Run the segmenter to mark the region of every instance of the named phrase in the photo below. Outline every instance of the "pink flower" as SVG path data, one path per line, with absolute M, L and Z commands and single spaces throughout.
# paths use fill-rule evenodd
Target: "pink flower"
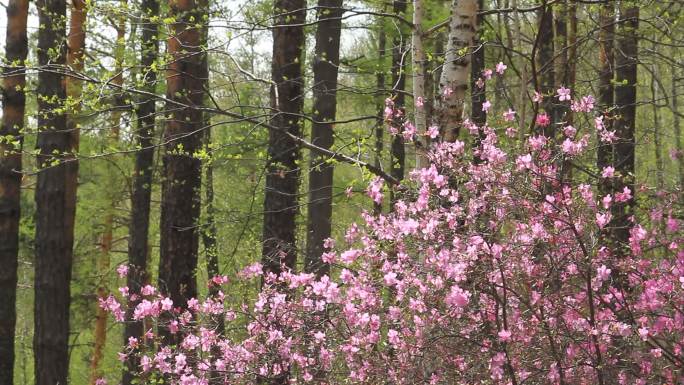
M 107 380 L 104 378 L 98 378 L 95 383 L 95 385 L 107 385 Z
M 567 101 L 571 100 L 571 90 L 562 86 L 557 91 L 557 95 L 559 99 L 559 101 Z
M 417 108 L 422 108 L 424 105 L 424 98 L 421 96 L 420 96 L 416 99 L 415 104 Z
M 506 66 L 503 62 L 499 62 L 496 66 L 496 72 L 501 75 L 502 75 L 507 68 L 507 64 Z
M 577 131 L 575 127 L 571 125 L 568 125 L 563 128 L 564 135 L 568 137 L 573 137 L 576 133 Z
M 541 103 L 543 100 L 543 95 L 539 92 L 535 90 L 532 98 L 533 102 L 537 103 Z
M 453 285 L 451 288 L 449 293 L 446 298 L 446 303 L 452 306 L 456 307 L 461 308 L 467 305 L 470 297 L 470 293 L 461 289 L 458 285 Z
M 487 80 L 491 79 L 492 75 L 493 75 L 493 71 L 490 69 L 484 69 L 482 73 L 486 80 L 487 78 Z
M 613 178 L 614 176 L 615 168 L 611 166 L 606 166 L 608 167 L 604 167 L 602 171 L 602 177 L 605 178 Z
M 439 135 L 439 127 L 434 125 L 428 127 L 427 132 L 426 132 L 429 137 L 433 139 L 437 138 Z
M 414 136 L 415 136 L 416 130 L 415 126 L 409 121 L 408 121 L 404 123 L 402 134 L 404 140 L 409 141 L 413 140 Z
M 601 265 L 597 270 L 597 277 L 599 281 L 603 281 L 607 280 L 610 276 L 611 272 L 611 269 L 607 268 L 605 265 Z
M 536 119 L 536 123 L 538 126 L 545 127 L 549 125 L 550 123 L 550 118 L 546 113 L 542 113 L 542 114 L 537 115 Z
M 509 108 L 508 111 L 507 111 L 503 113 L 503 120 L 509 122 L 514 120 L 516 112 L 513 110 Z
M 485 101 L 482 106 L 482 111 L 484 112 L 488 112 L 491 107 L 491 102 L 489 101 Z
M 368 196 L 373 199 L 374 202 L 378 204 L 382 203 L 383 197 L 384 180 L 380 177 L 376 177 L 369 185 L 367 191 Z
M 478 88 L 481 89 L 485 86 L 485 82 L 484 81 L 481 77 L 477 79 L 476 83 L 475 83 Z
M 506 342 L 510 341 L 512 333 L 509 331 L 504 329 L 504 330 L 499 331 L 498 334 L 499 340 L 502 342 Z
M 117 267 L 117 272 L 120 278 L 123 278 L 128 274 L 129 268 L 127 264 L 122 264 Z

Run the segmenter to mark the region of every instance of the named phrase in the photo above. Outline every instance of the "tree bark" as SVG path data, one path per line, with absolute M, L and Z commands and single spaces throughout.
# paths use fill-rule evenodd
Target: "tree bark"
M 154 151 L 152 140 L 155 132 L 155 117 L 156 111 L 154 98 L 150 96 L 143 96 L 138 101 L 135 113 L 137 118 L 135 131 L 136 145 L 140 148 L 135 154 L 135 161 L 131 197 L 131 216 L 129 226 L 129 239 L 128 252 L 129 274 L 127 278 L 127 285 L 131 293 L 140 293 L 141 288 L 148 279 L 147 275 L 148 253 L 148 241 L 150 217 L 150 206 Z M 142 68 L 143 80 L 142 89 L 150 94 L 154 94 L 157 77 L 152 67 L 158 56 L 158 25 L 150 19 L 159 14 L 159 0 L 141 0 L 141 52 L 140 63 Z M 133 356 L 128 356 L 122 375 L 122 385 L 131 385 L 136 373 L 139 369 L 138 359 Z M 126 322 L 124 333 L 124 345 L 131 337 L 142 339 L 144 331 L 142 322 L 138 321 Z M 137 302 L 129 300 L 129 308 L 133 309 Z
M 440 81 L 440 95 L 436 103 L 439 126 L 444 140 L 451 142 L 455 141 L 459 136 L 462 123 L 466 91 L 467 91 L 470 74 L 469 67 L 471 60 L 471 52 L 476 32 L 478 4 L 476 0 L 454 0 L 452 6 L 451 17 L 449 25 L 450 29 L 446 48 L 444 65 Z
M 677 152 L 678 180 L 680 189 L 684 189 L 684 146 L 682 145 L 681 132 L 681 122 L 678 114 L 679 110 L 677 82 L 677 70 L 673 68 L 672 80 L 671 99 L 673 115 L 673 121 L 675 140 L 675 145 Z M 681 194 L 683 198 L 684 200 L 684 194 Z
M 78 165 L 74 155 L 75 146 L 74 135 L 67 128 L 66 116 L 60 103 L 66 98 L 65 76 L 60 73 L 66 63 L 66 0 L 39 0 L 37 4 L 40 27 L 38 34 L 38 61 L 40 68 L 38 76 L 38 127 L 37 146 L 39 153 L 37 160 L 39 169 L 35 194 L 36 212 L 34 306 L 34 366 L 36 385 L 67 384 L 69 363 L 68 355 L 70 290 L 71 270 L 73 258 L 74 222 L 76 206 L 76 189 Z
M 342 25 L 341 18 L 343 14 L 343 0 L 318 0 L 318 18 L 314 63 L 313 108 L 312 143 L 326 149 L 330 149 L 333 143 L 333 125 L 326 122 L 335 121 L 337 97 L 337 82 L 339 62 L 340 37 Z M 318 277 L 329 273 L 329 265 L 322 262 L 321 256 L 324 251 L 323 242 L 331 236 L 332 203 L 333 185 L 333 164 L 327 162 L 326 157 L 311 151 L 309 182 L 309 203 L 307 223 L 307 246 L 305 262 L 305 271 L 315 273 Z
M 412 61 L 414 105 L 414 114 L 416 133 L 415 144 L 416 142 L 416 168 L 418 169 L 427 167 L 429 162 L 426 154 L 427 148 L 427 139 L 425 135 L 427 127 L 426 100 L 425 86 L 426 84 L 426 57 L 423 42 L 423 33 L 424 5 L 422 0 L 413 0 L 413 19 L 412 42 Z
M 270 96 L 272 115 L 269 123 L 281 130 L 269 130 L 268 159 L 264 203 L 262 262 L 265 272 L 280 273 L 282 264 L 287 268 L 294 269 L 297 255 L 296 246 L 296 217 L 298 210 L 298 187 L 300 176 L 299 162 L 301 155 L 301 146 L 285 132 L 300 137 L 302 132 L 303 89 L 302 58 L 305 41 L 303 26 L 305 20 L 306 4 L 305 0 L 275 0 L 275 13 L 273 33 L 273 53 L 271 71 L 272 84 Z
M 486 125 L 487 117 L 487 113 L 481 108 L 486 100 L 486 85 L 483 85 L 481 88 L 477 86 L 478 79 L 482 78 L 482 73 L 485 68 L 485 47 L 476 33 L 474 41 L 474 49 L 472 56 L 470 85 L 471 89 L 471 117 L 472 121 L 480 126 Z M 478 16 L 476 25 L 479 33 L 482 26 L 482 18 Z M 484 9 L 484 0 L 478 0 L 478 9 Z M 482 139 L 478 134 L 477 143 Z
M 556 124 L 558 123 L 557 108 L 555 101 L 555 82 L 554 59 L 554 20 L 552 8 L 546 4 L 543 8 L 538 11 L 539 28 L 537 40 L 538 49 L 538 53 L 536 57 L 536 72 L 534 75 L 538 80 L 539 91 L 546 96 L 542 103 L 542 107 L 551 119 L 551 124 L 543 128 L 543 133 L 546 137 L 553 138 L 555 135 Z
M 379 17 L 378 44 L 378 65 L 376 69 L 376 87 L 377 91 L 376 100 L 377 116 L 375 130 L 375 145 L 374 164 L 377 168 L 381 168 L 382 162 L 382 153 L 384 149 L 384 133 L 385 127 L 384 120 L 385 94 L 382 90 L 384 90 L 386 86 L 385 68 L 386 44 L 387 35 L 384 26 L 383 19 Z M 382 212 L 382 203 L 374 203 L 374 211 L 377 215 Z
M 614 123 L 617 139 L 615 143 L 614 158 L 614 167 L 619 176 L 616 180 L 615 187 L 615 192 L 622 192 L 625 187 L 630 188 L 632 198 L 625 202 L 617 202 L 612 205 L 612 212 L 614 223 L 614 240 L 627 247 L 629 239 L 629 233 L 632 223 L 629 219 L 633 214 L 636 205 L 635 176 L 635 135 L 637 68 L 638 58 L 638 40 L 637 35 L 639 12 L 638 6 L 620 10 L 619 37 L 617 41 L 616 73 L 615 102 L 618 115 Z
M 608 2 L 601 5 L 599 23 L 600 21 L 599 44 L 599 65 L 600 63 L 598 102 L 606 117 L 603 122 L 605 130 L 612 131 L 613 121 L 611 111 L 614 105 L 614 84 L 613 86 L 615 60 L 614 57 L 614 15 L 615 7 L 614 3 Z M 597 168 L 600 171 L 606 167 L 613 164 L 613 144 L 601 142 L 600 135 L 597 138 Z M 606 177 L 599 182 L 599 187 L 602 194 L 605 195 L 612 192 L 612 181 Z
M 0 341 L 0 385 L 12 385 L 14 377 L 14 347 L 16 316 L 17 275 L 19 252 L 20 202 L 23 137 L 25 102 L 25 62 L 28 50 L 27 31 L 28 0 L 10 0 L 7 6 L 7 20 L 5 56 L 6 64 L 3 69 L 2 98 L 3 103 L 2 120 L 0 128 L 0 267 Z
M 205 74 L 202 67 L 201 27 L 197 24 L 204 22 L 203 15 L 205 11 L 195 0 L 172 0 L 169 4 L 172 16 L 177 20 L 172 26 L 171 33 L 167 41 L 168 52 L 173 59 L 169 65 L 166 73 L 167 87 L 167 99 L 183 103 L 183 108 L 167 103 L 164 139 L 163 173 L 161 207 L 159 283 L 160 290 L 171 298 L 176 306 L 187 309 L 187 300 L 197 296 L 196 270 L 197 266 L 199 237 L 198 222 L 200 213 L 201 161 L 195 155 L 202 145 L 202 110 L 204 91 L 202 86 Z M 163 332 L 167 338 L 171 338 L 164 329 Z
M 404 93 L 406 82 L 405 71 L 404 54 L 406 46 L 406 38 L 402 28 L 398 28 L 397 35 L 393 36 L 392 47 L 392 58 L 391 71 L 392 93 L 391 97 L 394 102 L 394 108 L 403 115 L 394 117 L 391 123 L 400 133 L 393 137 L 390 150 L 391 154 L 391 167 L 390 172 L 391 176 L 400 181 L 403 180 L 405 171 L 405 153 L 404 140 L 401 134 L 402 129 L 405 119 L 405 93 Z M 407 9 L 407 0 L 393 0 L 393 13 L 399 16 L 403 16 Z M 395 199 L 393 189 L 391 195 L 391 203 Z

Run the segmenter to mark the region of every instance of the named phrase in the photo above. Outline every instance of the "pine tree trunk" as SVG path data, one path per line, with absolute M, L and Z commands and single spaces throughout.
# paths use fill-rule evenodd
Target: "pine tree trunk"
M 611 109 L 614 107 L 614 87 L 613 83 L 615 62 L 614 57 L 614 16 L 615 4 L 608 2 L 601 5 L 599 22 L 601 27 L 599 34 L 599 64 L 600 64 L 598 101 L 601 108 L 607 116 L 604 120 L 604 129 L 611 132 L 613 124 Z M 605 143 L 600 140 L 600 136 L 597 136 L 597 168 L 600 171 L 606 167 L 613 164 L 613 145 L 610 143 Z M 610 179 L 606 178 L 599 182 L 600 191 L 604 195 L 608 194 L 612 192 L 612 183 Z
M 201 148 L 202 136 L 201 130 L 203 122 L 201 108 L 204 96 L 201 45 L 201 27 L 197 26 L 198 21 L 203 21 L 203 9 L 193 0 L 178 0 L 170 3 L 171 14 L 175 19 L 167 44 L 168 53 L 173 59 L 167 69 L 167 99 L 178 102 L 184 105 L 167 104 L 164 138 L 165 142 L 165 152 L 163 158 L 163 173 L 161 207 L 159 281 L 160 290 L 171 298 L 175 306 L 187 308 L 187 300 L 197 296 L 196 270 L 197 266 L 199 237 L 198 224 L 200 209 L 201 161 L 194 155 Z M 165 337 L 171 339 L 166 330 L 162 330 Z
M 40 0 L 37 4 L 40 27 L 38 34 L 38 62 L 41 69 L 38 75 L 38 118 L 37 124 L 40 129 L 37 138 L 38 155 L 37 160 L 39 169 L 35 194 L 36 212 L 34 307 L 34 366 L 36 385 L 67 384 L 69 363 L 68 358 L 69 317 L 71 272 L 73 257 L 74 223 L 76 204 L 75 198 L 78 166 L 74 156 L 75 144 L 74 136 L 67 128 L 66 116 L 60 103 L 66 98 L 65 77 L 59 71 L 66 63 L 66 0 Z
M 653 119 L 654 152 L 656 164 L 656 185 L 659 190 L 663 189 L 665 184 L 664 177 L 664 166 L 662 152 L 662 144 L 660 114 L 659 108 L 657 104 L 659 99 L 658 85 L 656 80 L 659 76 L 658 65 L 654 63 L 652 67 L 651 76 L 652 107 Z M 654 43 L 654 53 L 656 48 Z
M 470 50 L 475 39 L 478 7 L 477 0 L 453 0 L 449 29 L 450 28 L 445 55 L 445 60 L 440 81 L 440 95 L 436 104 L 439 124 L 444 140 L 452 142 L 458 138 L 463 119 L 464 106 L 466 93 L 470 76 L 469 68 L 471 60 L 471 52 L 465 50 Z
M 620 192 L 626 187 L 631 190 L 632 198 L 625 202 L 617 202 L 613 204 L 612 211 L 614 226 L 614 239 L 626 248 L 629 240 L 629 231 L 632 226 L 629 217 L 633 215 L 636 204 L 635 195 L 635 140 L 637 68 L 638 58 L 638 40 L 637 35 L 639 12 L 638 7 L 630 7 L 620 11 L 619 36 L 617 41 L 616 74 L 615 100 L 618 117 L 614 123 L 617 139 L 615 143 L 614 158 L 614 167 L 619 176 L 616 181 L 615 191 Z
M 149 252 L 148 241 L 150 217 L 150 206 L 154 151 L 152 140 L 155 129 L 155 117 L 156 111 L 154 98 L 150 96 L 144 96 L 139 99 L 135 113 L 137 118 L 135 134 L 136 138 L 136 144 L 140 149 L 136 151 L 131 196 L 131 215 L 129 227 L 129 239 L 128 252 L 129 274 L 127 278 L 127 285 L 131 293 L 139 293 L 141 288 L 148 279 L 146 272 L 147 268 Z M 158 0 L 142 0 L 141 5 L 142 23 L 141 30 L 141 55 L 140 64 L 142 68 L 143 80 L 142 89 L 151 94 L 155 93 L 156 72 L 150 69 L 158 55 L 158 25 L 149 19 L 159 14 L 159 5 Z M 129 356 L 126 361 L 124 370 L 122 374 L 122 385 L 131 385 L 134 378 L 134 373 L 139 371 L 138 359 L 133 356 Z M 142 341 L 143 329 L 143 323 L 139 321 L 126 322 L 124 333 L 124 345 L 131 336 Z M 129 308 L 134 308 L 137 302 L 129 301 Z
M 265 271 L 277 273 L 281 272 L 281 263 L 288 268 L 294 268 L 296 263 L 296 217 L 298 210 L 298 187 L 300 176 L 299 162 L 301 155 L 300 145 L 287 135 L 286 132 L 301 138 L 302 131 L 303 89 L 302 58 L 305 41 L 303 26 L 305 19 L 306 2 L 302 0 L 275 0 L 275 13 L 273 33 L 272 82 L 270 97 L 273 113 L 269 123 L 278 129 L 271 129 L 269 133 L 267 172 L 264 203 L 262 263 Z
M 341 19 L 343 12 L 343 0 L 318 0 L 318 19 L 314 63 L 313 108 L 312 143 L 329 150 L 333 143 L 333 125 L 326 122 L 335 120 L 336 114 L 337 92 L 337 82 L 339 62 L 340 39 L 342 24 Z M 333 164 L 326 162 L 327 158 L 312 151 L 310 160 L 309 183 L 309 202 L 307 224 L 307 239 L 305 265 L 305 270 L 320 276 L 329 273 L 329 265 L 322 262 L 321 256 L 324 251 L 323 242 L 331 236 L 332 203 L 333 185 Z
M 17 276 L 19 249 L 20 199 L 22 173 L 22 157 L 25 102 L 25 94 L 24 90 L 26 83 L 24 65 L 28 51 L 27 32 L 28 0 L 10 0 L 7 6 L 7 20 L 5 61 L 12 64 L 3 68 L 2 99 L 3 103 L 2 118 L 0 129 L 0 267 L 0 330 L 0 385 L 13 385 L 14 347 L 16 316 L 16 308 Z

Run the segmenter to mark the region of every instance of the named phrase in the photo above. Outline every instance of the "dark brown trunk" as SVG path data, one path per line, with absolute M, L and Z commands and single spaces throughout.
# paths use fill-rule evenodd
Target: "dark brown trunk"
M 540 91 L 546 96 L 542 102 L 542 106 L 553 122 L 543 129 L 543 134 L 548 137 L 553 137 L 555 132 L 556 116 L 555 82 L 554 59 L 554 20 L 552 8 L 547 5 L 538 12 L 539 23 L 538 50 L 536 68 Z
M 187 308 L 187 300 L 197 296 L 196 270 L 197 266 L 199 237 L 198 222 L 200 212 L 201 162 L 194 154 L 202 147 L 202 116 L 204 72 L 202 68 L 201 39 L 201 27 L 196 26 L 197 21 L 203 20 L 203 9 L 193 0 L 179 0 L 169 2 L 171 14 L 176 20 L 172 27 L 172 32 L 167 41 L 168 54 L 173 58 L 166 71 L 167 89 L 166 97 L 170 100 L 182 103 L 182 107 L 167 103 L 164 139 L 166 143 L 163 159 L 163 171 L 161 207 L 159 283 L 160 290 L 171 298 L 175 306 Z
M 37 160 L 39 169 L 35 194 L 36 212 L 34 306 L 34 365 L 36 385 L 67 384 L 69 362 L 68 357 L 70 286 L 73 252 L 76 180 L 78 166 L 74 156 L 74 139 L 72 133 L 68 131 L 66 117 L 61 105 L 66 97 L 65 77 L 59 71 L 66 63 L 66 2 L 62 0 L 39 0 L 37 4 L 40 27 L 38 31 L 38 62 L 41 69 L 38 75 L 38 112 L 37 125 L 40 129 L 37 138 L 38 155 Z
M 313 95 L 313 106 L 312 143 L 326 149 L 330 149 L 333 143 L 333 125 L 325 122 L 335 121 L 337 97 L 337 81 L 339 62 L 340 36 L 342 27 L 341 18 L 343 13 L 342 0 L 318 0 L 318 19 L 315 52 L 313 67 L 314 76 Z M 321 255 L 324 251 L 323 242 L 331 236 L 332 203 L 333 183 L 333 164 L 328 162 L 326 157 L 312 151 L 311 155 L 309 177 L 309 202 L 307 224 L 307 246 L 305 262 L 305 270 L 320 276 L 329 273 L 329 265 L 321 262 Z
M 401 27 L 394 37 L 392 44 L 392 62 L 391 66 L 392 96 L 396 110 L 403 114 L 399 117 L 395 117 L 391 123 L 400 132 L 392 138 L 391 147 L 391 163 L 390 174 L 399 181 L 403 180 L 405 171 L 405 150 L 403 137 L 401 134 L 403 124 L 405 120 L 405 92 L 404 94 L 406 80 L 405 73 L 405 55 L 407 36 Z M 403 0 L 394 0 L 393 5 L 393 11 L 396 15 L 404 17 L 407 9 L 407 1 Z M 391 200 L 394 201 L 394 195 Z
M 471 117 L 472 121 L 480 126 L 484 125 L 487 120 L 487 113 L 481 108 L 486 100 L 486 86 L 478 87 L 477 82 L 482 76 L 482 72 L 485 68 L 485 47 L 480 38 L 482 23 L 483 21 L 481 16 L 477 16 L 477 25 L 478 31 L 475 38 L 474 51 L 471 58 L 471 80 L 470 84 L 471 92 Z M 484 0 L 478 0 L 478 10 L 484 10 Z M 476 142 L 479 146 L 480 137 L 479 134 Z
M 305 39 L 303 27 L 306 11 L 306 0 L 275 0 L 274 6 L 275 12 L 273 34 L 272 72 L 271 76 L 273 83 L 270 94 L 272 113 L 270 124 L 276 128 L 269 131 L 268 158 L 264 203 L 262 263 L 266 272 L 280 273 L 282 264 L 287 268 L 294 269 L 296 262 L 296 217 L 298 210 L 298 187 L 300 176 L 299 162 L 301 155 L 301 146 L 285 133 L 301 137 L 302 129 L 303 92 L 302 61 Z
M 616 60 L 616 76 L 615 99 L 617 115 L 614 126 L 617 138 L 614 148 L 614 167 L 619 176 L 615 182 L 615 192 L 622 192 L 625 187 L 631 190 L 632 198 L 625 202 L 616 202 L 612 207 L 614 231 L 614 240 L 626 247 L 629 237 L 629 231 L 633 224 L 629 219 L 634 213 L 636 203 L 635 198 L 635 135 L 636 101 L 637 68 L 638 58 L 638 39 L 636 34 L 638 26 L 639 10 L 636 6 L 621 10 L 619 26 L 619 37 L 617 41 Z
M 6 50 L 5 55 L 6 63 L 16 63 L 3 68 L 2 99 L 3 103 L 2 122 L 0 128 L 0 267 L 0 340 L 0 385 L 13 385 L 14 349 L 16 314 L 16 296 L 19 247 L 20 199 L 22 173 L 22 151 L 25 104 L 24 88 L 26 83 L 24 65 L 28 50 L 27 33 L 28 0 L 10 0 L 7 6 Z
M 600 107 L 606 115 L 604 122 L 605 130 L 611 131 L 613 124 L 612 115 L 611 111 L 614 104 L 614 87 L 613 83 L 614 73 L 614 15 L 615 5 L 611 1 L 601 5 L 599 22 L 601 26 L 599 34 L 599 60 L 600 67 L 598 101 Z M 613 144 L 601 142 L 600 135 L 597 138 L 597 167 L 599 172 L 604 168 L 613 164 Z M 612 192 L 612 181 L 609 179 L 601 179 L 599 186 L 600 190 L 603 195 L 608 194 Z
M 129 239 L 128 252 L 129 274 L 127 278 L 127 284 L 131 293 L 139 293 L 141 288 L 148 279 L 147 275 L 148 253 L 148 241 L 150 217 L 150 206 L 154 151 L 152 140 L 155 132 L 155 99 L 150 96 L 144 96 L 139 99 L 136 111 L 136 143 L 139 149 L 135 154 L 135 162 L 133 178 L 133 186 L 131 194 L 131 215 L 129 227 Z M 141 4 L 142 23 L 141 50 L 141 62 L 143 77 L 142 89 L 151 94 L 155 93 L 156 75 L 155 71 L 150 70 L 158 55 L 158 25 L 149 19 L 159 14 L 159 5 L 158 0 L 143 0 Z M 136 373 L 139 369 L 137 357 L 130 356 L 125 363 L 125 368 L 122 375 L 122 385 L 131 385 Z M 143 322 L 126 322 L 124 334 L 124 344 L 132 337 L 142 340 L 143 330 Z M 135 308 L 135 302 L 129 302 L 129 308 Z
M 384 133 L 385 127 L 384 120 L 385 94 L 383 90 L 385 89 L 385 71 L 386 41 L 386 35 L 383 19 L 381 17 L 378 23 L 379 27 L 378 34 L 378 69 L 376 73 L 376 85 L 377 91 L 376 100 L 377 115 L 375 131 L 375 156 L 374 163 L 379 169 L 382 165 L 382 154 L 384 147 Z M 374 203 L 374 211 L 377 215 L 382 212 L 382 203 Z

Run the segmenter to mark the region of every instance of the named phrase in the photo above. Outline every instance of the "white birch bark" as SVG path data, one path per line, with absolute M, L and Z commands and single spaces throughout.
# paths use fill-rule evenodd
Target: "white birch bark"
M 436 99 L 438 121 L 444 140 L 451 142 L 455 141 L 458 137 L 463 118 L 465 96 L 469 81 L 470 73 L 471 52 L 476 31 L 478 6 L 476 0 L 453 0 L 451 19 L 449 25 L 450 29 L 445 56 L 445 60 L 439 86 L 440 94 Z
M 412 71 L 414 102 L 414 114 L 416 131 L 417 135 L 415 140 L 416 144 L 416 168 L 420 169 L 428 166 L 428 160 L 425 152 L 427 149 L 427 140 L 425 136 L 427 125 L 427 119 L 425 107 L 425 54 L 423 44 L 423 31 L 422 24 L 424 12 L 423 4 L 422 0 L 413 0 L 414 11 L 413 16 L 412 47 Z

